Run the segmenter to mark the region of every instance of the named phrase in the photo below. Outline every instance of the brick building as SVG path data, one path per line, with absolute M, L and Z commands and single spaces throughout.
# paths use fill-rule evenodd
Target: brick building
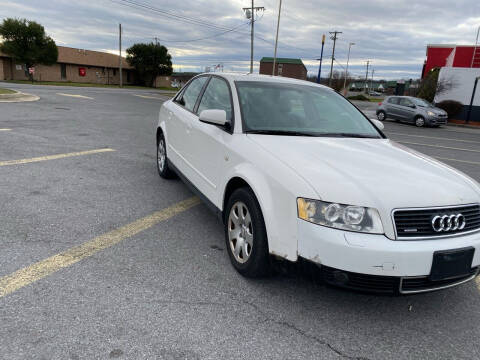
M 38 81 L 75 82 L 105 84 L 119 84 L 119 56 L 113 54 L 95 51 L 59 46 L 58 49 L 59 54 L 57 62 L 51 66 L 39 65 L 35 67 L 34 79 Z M 0 80 L 28 80 L 28 69 L 26 69 L 25 64 L 16 63 L 13 59 L 0 52 Z M 133 69 L 122 57 L 123 77 L 123 84 L 134 83 Z
M 275 75 L 305 80 L 307 79 L 307 70 L 301 59 L 281 58 L 276 58 Z M 272 75 L 273 65 L 273 57 L 263 57 L 260 61 L 260 74 Z

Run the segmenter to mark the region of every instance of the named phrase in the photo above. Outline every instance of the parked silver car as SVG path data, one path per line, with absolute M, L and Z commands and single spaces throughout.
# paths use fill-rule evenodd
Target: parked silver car
M 446 124 L 448 119 L 447 113 L 443 110 L 422 99 L 408 96 L 390 96 L 380 103 L 376 111 L 377 118 L 382 121 L 389 118 L 404 122 L 413 123 L 418 127 L 427 126 L 438 126 Z

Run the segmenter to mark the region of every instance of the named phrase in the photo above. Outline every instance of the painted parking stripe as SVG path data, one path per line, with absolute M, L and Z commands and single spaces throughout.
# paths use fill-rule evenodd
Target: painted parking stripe
M 67 153 L 38 157 L 24 159 L 14 160 L 0 161 L 0 166 L 18 165 L 36 162 L 52 160 L 61 159 L 71 157 L 88 155 L 106 152 L 111 152 L 116 150 L 109 148 L 102 148 L 104 149 L 99 149 L 84 151 Z
M 0 132 L 11 131 L 11 129 L 7 128 L 0 128 Z
M 200 200 L 196 197 L 191 197 L 162 210 L 155 212 L 150 215 L 99 236 L 87 242 L 77 246 L 21 269 L 9 275 L 0 278 L 0 298 L 12 293 L 20 289 L 52 274 L 60 270 L 76 263 L 139 233 L 159 223 L 175 216 L 199 204 Z
M 467 140 L 450 138 L 436 137 L 422 135 L 418 135 L 402 133 L 388 132 L 387 130 L 387 134 L 390 135 L 406 136 L 411 137 L 426 138 L 430 139 L 443 140 L 459 142 L 472 143 L 480 144 L 480 141 Z
M 422 146 L 439 148 L 446 149 L 462 151 L 471 152 L 480 153 L 480 150 L 470 149 L 461 148 L 455 147 L 444 146 L 431 144 L 418 143 L 412 142 L 402 141 L 394 140 L 397 142 L 403 144 L 413 145 Z
M 433 157 L 439 160 L 448 161 L 458 162 L 463 163 L 476 165 L 480 165 L 480 162 L 470 161 L 466 160 L 454 159 L 450 158 L 438 157 L 435 156 Z
M 57 95 L 70 97 L 86 99 L 94 99 L 94 98 L 86 96 L 75 94 L 58 93 L 57 94 Z
M 149 96 L 144 95 L 134 94 L 134 96 L 142 98 L 150 99 L 163 100 L 165 100 L 159 97 Z

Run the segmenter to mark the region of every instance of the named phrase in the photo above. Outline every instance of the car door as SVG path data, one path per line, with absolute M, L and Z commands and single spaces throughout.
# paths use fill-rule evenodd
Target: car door
M 178 169 L 187 176 L 190 168 L 188 159 L 190 150 L 188 149 L 190 133 L 193 125 L 197 119 L 194 111 L 200 95 L 208 79 L 208 76 L 201 76 L 193 79 L 181 93 L 177 95 L 168 108 L 166 127 L 167 133 L 167 141 L 168 147 L 167 151 L 169 158 Z
M 190 146 L 192 163 L 195 173 L 192 178 L 195 186 L 211 201 L 215 203 L 220 196 L 219 192 L 219 188 L 220 175 L 223 167 L 227 166 L 228 156 L 225 151 L 225 143 L 231 140 L 233 125 L 233 106 L 230 85 L 225 79 L 217 76 L 212 76 L 207 85 L 199 101 L 196 111 L 197 119 L 192 129 L 190 140 Z M 227 127 L 208 124 L 200 121 L 198 117 L 202 111 L 210 109 L 224 110 L 230 123 Z
M 388 116 L 394 119 L 400 119 L 398 112 L 398 108 L 399 98 L 397 97 L 389 97 L 386 103 L 386 109 Z
M 400 98 L 399 107 L 399 112 L 402 119 L 409 122 L 413 122 L 414 117 L 415 113 L 415 106 L 413 102 L 413 101 L 408 98 Z

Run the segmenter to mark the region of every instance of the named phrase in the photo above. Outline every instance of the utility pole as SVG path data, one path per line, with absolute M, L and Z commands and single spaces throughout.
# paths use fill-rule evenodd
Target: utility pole
M 282 0 L 279 0 L 279 4 L 278 17 L 277 24 L 276 37 L 275 44 L 274 55 L 272 71 L 272 76 L 275 76 L 275 72 L 277 53 L 278 38 L 279 32 L 280 18 L 281 12 Z
M 370 61 L 368 59 L 367 62 L 366 69 L 365 86 L 365 92 L 368 93 L 368 77 L 369 65 Z
M 373 91 L 373 81 L 374 73 L 374 69 L 372 66 L 372 73 L 371 78 L 370 87 Z
M 119 83 L 120 89 L 123 85 L 123 81 L 122 66 L 122 26 L 123 25 L 119 24 Z
M 321 78 L 321 70 L 323 58 L 323 53 L 325 41 L 325 40 L 326 37 L 324 33 L 322 36 L 322 41 L 321 54 L 320 59 L 316 59 L 320 61 L 319 65 L 319 69 L 317 79 L 317 83 L 320 84 Z
M 353 42 L 349 43 L 349 47 L 347 61 L 345 72 L 344 81 L 344 86 L 343 84 L 344 91 L 344 95 L 347 95 L 346 84 L 348 74 L 348 70 L 351 47 L 356 44 L 355 43 L 351 43 Z
M 250 73 L 253 73 L 253 66 L 254 46 L 254 31 L 255 13 L 260 10 L 265 10 L 265 8 L 263 7 L 255 7 L 254 4 L 254 0 L 251 0 L 251 7 L 249 8 L 243 8 L 246 14 L 248 20 L 249 17 L 251 24 L 251 52 L 250 69 Z
M 330 88 L 332 84 L 333 70 L 333 65 L 335 57 L 334 58 L 335 52 L 335 48 L 337 37 L 338 34 L 342 34 L 342 32 L 337 31 L 333 31 L 328 33 L 333 34 L 330 39 L 334 41 L 333 46 L 333 48 L 331 60 L 331 69 L 329 81 L 329 86 Z

